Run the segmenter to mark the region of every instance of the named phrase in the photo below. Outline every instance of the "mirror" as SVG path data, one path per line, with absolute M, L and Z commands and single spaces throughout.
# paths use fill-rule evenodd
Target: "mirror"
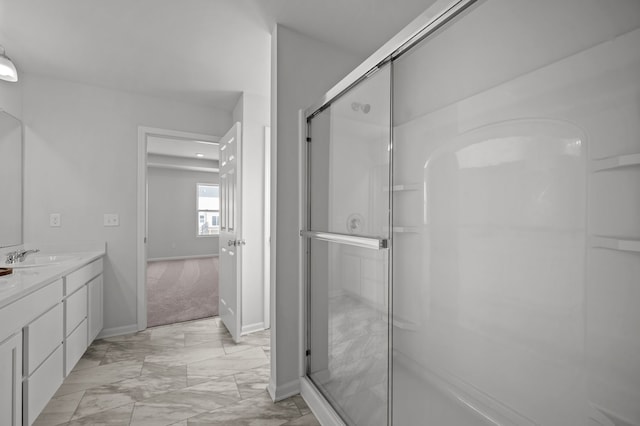
M 23 158 L 22 123 L 16 118 L 4 111 L 0 110 L 0 184 L 2 189 L 0 193 L 0 248 L 10 246 L 22 244 L 22 210 L 23 198 L 22 194 L 23 182 Z

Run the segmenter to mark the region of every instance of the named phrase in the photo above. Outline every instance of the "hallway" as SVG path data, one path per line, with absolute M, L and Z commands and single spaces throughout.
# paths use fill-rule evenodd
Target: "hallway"
M 319 425 L 300 395 L 273 404 L 266 390 L 270 373 L 269 360 L 270 346 L 269 331 L 254 333 L 243 338 L 241 343 L 235 344 L 218 317 L 152 328 L 138 333 L 98 340 L 93 343 L 37 420 L 35 426 L 134 425 L 162 426 L 247 425 L 263 424 L 272 426 Z

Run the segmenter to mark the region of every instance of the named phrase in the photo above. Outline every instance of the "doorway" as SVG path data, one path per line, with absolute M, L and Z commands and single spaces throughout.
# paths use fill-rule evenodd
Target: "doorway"
M 151 326 L 217 315 L 217 254 L 218 244 L 217 233 L 218 185 L 217 147 L 219 138 L 215 136 L 153 128 L 140 127 L 138 138 L 138 275 L 137 319 L 139 331 Z M 151 295 L 149 288 L 155 289 Z

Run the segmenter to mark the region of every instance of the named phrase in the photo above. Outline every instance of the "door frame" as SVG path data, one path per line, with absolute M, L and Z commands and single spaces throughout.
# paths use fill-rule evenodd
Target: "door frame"
M 147 225 L 148 221 L 147 200 L 147 140 L 148 136 L 167 137 L 174 139 L 193 140 L 199 140 L 207 142 L 219 142 L 220 137 L 206 134 L 195 133 L 143 126 L 138 126 L 137 193 L 137 237 L 136 250 L 137 256 L 136 266 L 137 270 L 136 281 L 136 306 L 137 330 L 140 331 L 147 328 L 147 312 L 146 279 L 147 249 L 146 242 L 148 235 Z
M 264 184 L 263 195 L 264 199 L 263 238 L 263 269 L 264 291 L 264 328 L 268 330 L 271 326 L 271 302 L 270 304 L 271 296 L 271 231 L 270 227 L 271 221 L 271 130 L 270 126 L 265 126 L 264 131 L 264 147 L 265 151 L 264 160 Z

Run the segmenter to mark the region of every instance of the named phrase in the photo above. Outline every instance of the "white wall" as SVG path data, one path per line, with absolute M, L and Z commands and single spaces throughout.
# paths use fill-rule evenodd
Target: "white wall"
M 242 276 L 242 333 L 264 329 L 264 277 L 263 273 L 264 251 L 264 222 L 263 218 L 264 204 L 263 178 L 264 174 L 264 129 L 269 123 L 269 100 L 264 97 L 247 93 L 243 93 L 234 110 L 233 119 L 242 123 L 242 238 L 247 242 L 242 248 L 243 261 Z
M 272 371 L 269 389 L 272 397 L 278 399 L 298 391 L 299 377 L 299 321 L 298 314 L 299 300 L 298 253 L 300 241 L 298 219 L 298 159 L 299 155 L 298 138 L 298 111 L 312 104 L 364 59 L 344 52 L 335 47 L 322 43 L 291 30 L 278 24 L 272 34 L 272 83 L 271 98 L 272 183 L 271 215 L 273 219 L 271 234 L 272 259 L 271 264 L 272 300 L 272 349 Z
M 216 184 L 220 181 L 218 173 L 200 172 L 162 168 L 148 167 L 148 259 L 170 258 L 209 255 L 218 253 L 218 236 L 197 236 L 197 194 L 196 187 L 198 183 L 205 183 Z
M 136 330 L 136 246 L 137 148 L 138 126 L 145 126 L 216 135 L 224 133 L 231 125 L 231 113 L 119 91 L 36 76 L 22 74 L 26 154 L 25 209 L 25 241 L 50 243 L 79 240 L 107 241 L 107 256 L 105 260 L 105 332 Z M 104 228 L 103 213 L 120 213 L 120 226 Z M 62 227 L 50 229 L 48 215 L 53 212 L 61 213 Z
M 18 119 L 22 119 L 22 80 L 12 83 L 0 80 L 0 109 L 4 110 Z M 19 75 L 20 79 L 22 79 L 22 75 Z

